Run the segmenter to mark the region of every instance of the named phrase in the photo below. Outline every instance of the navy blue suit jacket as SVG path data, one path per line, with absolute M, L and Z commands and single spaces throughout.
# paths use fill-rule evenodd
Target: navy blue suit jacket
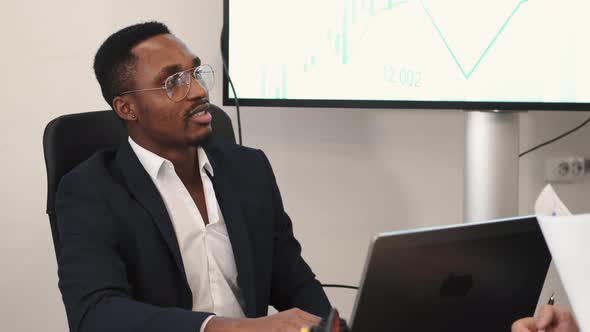
M 192 312 L 192 295 L 186 277 L 174 230 L 159 192 L 127 142 L 115 150 L 109 150 L 98 153 L 66 175 L 61 181 L 57 195 L 56 208 L 61 250 L 58 261 L 59 271 L 59 282 L 71 332 L 126 332 L 131 331 L 154 332 L 161 331 L 198 332 L 203 321 L 210 313 Z M 238 282 L 245 300 L 244 312 L 249 317 L 266 316 L 269 304 L 280 310 L 296 307 L 321 317 L 329 312 L 330 304 L 320 284 L 301 256 L 301 247 L 293 235 L 291 222 L 284 210 L 277 184 L 269 162 L 262 151 L 233 145 L 206 147 L 206 152 L 214 171 L 213 184 L 227 227 L 238 271 Z

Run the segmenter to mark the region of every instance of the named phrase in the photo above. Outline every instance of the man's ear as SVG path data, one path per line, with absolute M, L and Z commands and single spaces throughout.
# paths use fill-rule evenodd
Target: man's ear
M 134 108 L 127 98 L 120 96 L 118 96 L 113 99 L 112 105 L 114 110 L 121 119 L 128 121 L 137 121 L 137 116 L 135 113 Z

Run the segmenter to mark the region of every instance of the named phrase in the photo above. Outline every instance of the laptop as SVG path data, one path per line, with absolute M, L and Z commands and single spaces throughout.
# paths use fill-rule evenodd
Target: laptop
M 521 217 L 495 221 L 381 234 L 372 241 L 365 266 L 360 289 L 357 296 L 350 323 L 352 332 L 413 331 L 494 332 L 509 331 L 513 322 L 520 318 L 533 315 L 552 259 L 536 217 Z

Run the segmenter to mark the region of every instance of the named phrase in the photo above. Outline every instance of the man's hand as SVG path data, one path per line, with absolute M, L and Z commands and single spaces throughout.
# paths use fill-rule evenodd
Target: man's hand
M 535 318 L 531 317 L 521 319 L 515 322 L 512 326 L 512 332 L 534 332 L 544 330 L 547 332 L 580 332 L 573 317 L 569 312 L 552 305 L 546 305 L 541 308 L 539 315 Z
M 210 320 L 206 326 L 204 332 L 299 332 L 302 327 L 310 327 L 319 324 L 320 318 L 296 308 L 265 317 L 252 319 L 235 319 L 219 317 L 215 317 Z

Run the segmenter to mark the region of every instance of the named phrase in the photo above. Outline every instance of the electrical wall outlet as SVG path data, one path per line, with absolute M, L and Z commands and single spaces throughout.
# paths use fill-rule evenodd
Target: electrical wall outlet
M 564 157 L 566 158 L 561 158 L 545 160 L 545 180 L 548 182 L 574 182 L 582 180 L 583 176 L 588 173 L 590 173 L 590 158 L 578 157 Z

